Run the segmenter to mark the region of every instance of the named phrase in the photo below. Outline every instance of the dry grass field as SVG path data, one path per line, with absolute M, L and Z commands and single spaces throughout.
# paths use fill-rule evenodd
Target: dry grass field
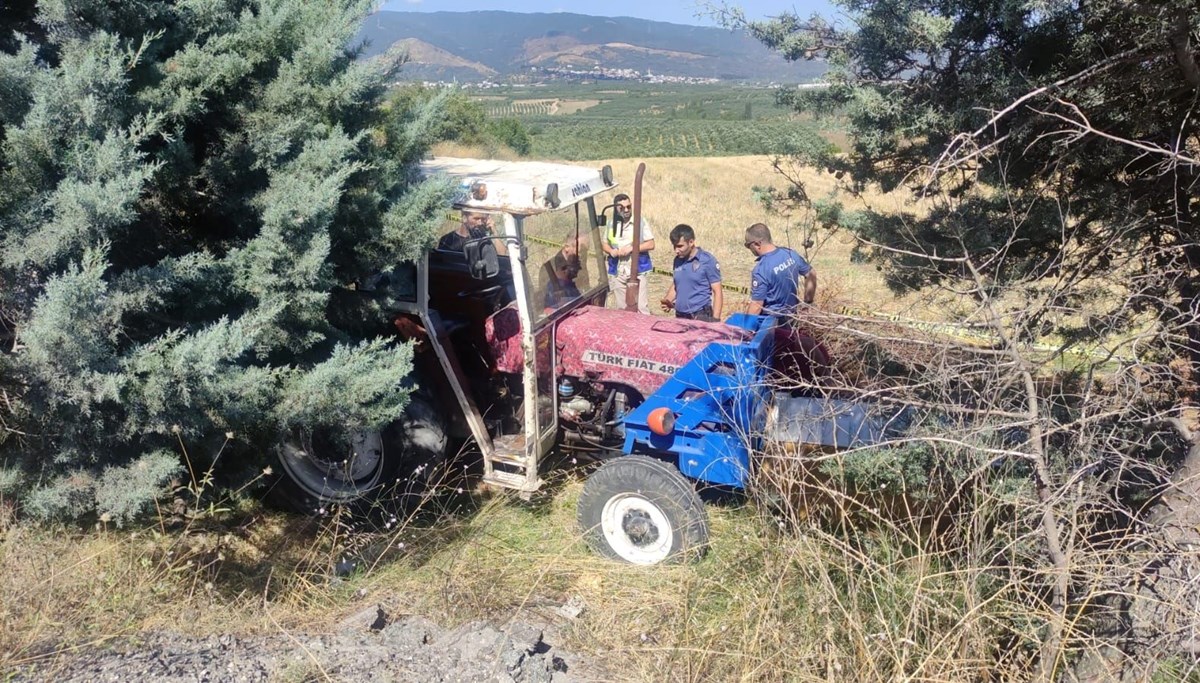
M 611 666 L 617 681 L 892 681 L 901 672 L 929 681 L 962 681 L 989 669 L 987 634 L 994 610 L 1013 608 L 1002 594 L 985 608 L 962 601 L 966 585 L 977 577 L 945 573 L 934 556 L 906 550 L 914 531 L 898 528 L 879 536 L 880 558 L 850 552 L 846 540 L 818 530 L 786 531 L 753 506 L 727 503 L 708 507 L 713 543 L 704 561 L 691 565 L 643 568 L 603 560 L 585 548 L 574 520 L 583 471 L 560 472 L 538 498 L 528 503 L 506 495 L 478 498 L 466 509 L 440 509 L 431 501 L 423 517 L 372 531 L 349 531 L 337 517 L 312 522 L 260 509 L 251 501 L 182 524 L 160 518 L 139 529 L 74 530 L 67 528 L 1 527 L 0 558 L 0 673 L 37 661 L 52 668 L 56 655 L 160 629 L 191 636 L 317 633 L 372 604 L 381 604 L 395 619 L 420 614 L 450 626 L 481 618 L 502 627 L 509 619 L 554 625 L 561 645 Z M 333 568 L 346 557 L 357 560 L 358 570 L 338 577 Z M 558 612 L 566 603 L 582 610 L 573 619 Z
M 794 248 L 813 264 L 819 275 L 822 300 L 843 302 L 883 310 L 893 310 L 900 305 L 889 293 L 874 266 L 851 263 L 850 254 L 854 242 L 846 235 L 812 235 L 814 246 L 806 250 L 803 245 L 808 236 L 808 216 L 785 217 L 769 213 L 755 197 L 754 187 L 783 186 L 783 178 L 773 170 L 770 157 L 662 158 L 647 160 L 643 183 L 643 212 L 656 237 L 656 249 L 652 256 L 657 267 L 670 271 L 672 255 L 668 235 L 672 227 L 683 222 L 696 229 L 698 244 L 715 255 L 720 262 L 725 283 L 747 288 L 755 257 L 743 245 L 745 228 L 760 221 L 769 225 L 777 244 Z M 898 197 L 866 194 L 863 198 L 840 197 L 850 209 L 868 205 L 880 210 L 898 210 L 905 207 Z M 617 159 L 592 162 L 612 165 L 621 191 L 631 194 L 638 160 Z M 804 179 L 811 197 L 822 198 L 837 190 L 833 176 L 811 171 Z M 652 302 L 663 296 L 671 283 L 668 275 L 651 276 Z M 744 302 L 747 296 L 727 290 L 726 304 Z
M 507 100 L 502 97 L 489 97 L 485 96 L 472 98 L 485 102 L 486 111 L 489 117 L 498 117 L 540 114 L 553 116 L 574 114 L 598 105 L 601 101 L 597 99 L 570 99 L 556 98 L 516 99 L 499 104 L 495 104 L 495 100 Z
M 602 101 L 595 99 L 561 99 L 557 101 L 557 107 L 553 108 L 551 114 L 562 115 L 571 115 L 598 105 Z

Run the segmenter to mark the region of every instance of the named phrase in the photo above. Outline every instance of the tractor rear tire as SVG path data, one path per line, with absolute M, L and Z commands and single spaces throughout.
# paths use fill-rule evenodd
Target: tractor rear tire
M 587 542 L 596 552 L 608 558 L 640 565 L 694 561 L 704 554 L 709 539 L 708 522 L 704 506 L 693 485 L 671 464 L 647 456 L 631 455 L 616 458 L 607 462 L 588 477 L 578 503 L 577 517 Z
M 447 444 L 446 425 L 432 402 L 421 393 L 413 393 L 401 417 L 381 431 L 359 430 L 350 435 L 350 444 L 337 449 L 331 444 L 337 443 L 331 436 L 318 430 L 308 431 L 297 429 L 286 435 L 276 450 L 281 470 L 267 493 L 268 500 L 287 510 L 304 514 L 324 514 L 332 504 L 353 505 L 381 500 L 395 501 L 404 506 L 425 495 L 445 460 Z

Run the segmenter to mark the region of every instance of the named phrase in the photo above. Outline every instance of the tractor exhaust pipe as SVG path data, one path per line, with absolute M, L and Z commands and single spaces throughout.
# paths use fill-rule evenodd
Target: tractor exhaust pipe
M 640 253 L 641 233 L 641 206 L 643 177 L 645 170 L 645 162 L 639 162 L 635 176 L 632 201 L 633 205 L 632 219 L 633 223 L 633 236 L 632 249 L 630 257 L 630 275 L 626 290 L 625 309 L 629 311 L 637 311 L 641 285 L 638 267 Z

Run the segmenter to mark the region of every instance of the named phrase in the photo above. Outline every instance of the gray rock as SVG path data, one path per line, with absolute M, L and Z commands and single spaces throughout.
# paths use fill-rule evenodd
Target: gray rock
M 389 624 L 383 630 L 381 634 L 384 641 L 399 648 L 410 648 L 431 643 L 441 633 L 441 629 L 434 623 L 423 617 L 411 617 L 401 621 Z
M 363 631 L 367 630 L 376 631 L 382 630 L 388 624 L 388 616 L 382 605 L 374 605 L 362 609 L 339 622 L 336 630 L 340 632 L 351 631 Z
M 580 596 L 573 595 L 562 605 L 556 611 L 568 620 L 573 620 L 579 617 L 586 608 L 586 604 Z

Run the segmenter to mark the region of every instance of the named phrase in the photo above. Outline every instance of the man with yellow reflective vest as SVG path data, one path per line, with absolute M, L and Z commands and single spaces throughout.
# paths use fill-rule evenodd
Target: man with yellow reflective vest
M 632 223 L 632 203 L 629 196 L 622 193 L 615 196 L 615 212 L 614 219 L 606 234 L 602 247 L 607 256 L 607 266 L 610 290 L 614 293 L 617 308 L 624 308 L 626 292 L 633 268 L 632 259 L 634 227 Z M 636 275 L 639 283 L 638 310 L 644 314 L 649 314 L 647 287 L 647 274 L 653 269 L 649 253 L 656 245 L 649 225 L 643 217 L 640 222 L 641 226 L 641 238 Z

